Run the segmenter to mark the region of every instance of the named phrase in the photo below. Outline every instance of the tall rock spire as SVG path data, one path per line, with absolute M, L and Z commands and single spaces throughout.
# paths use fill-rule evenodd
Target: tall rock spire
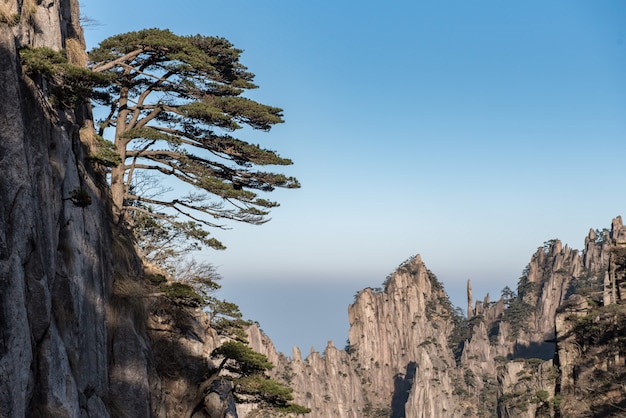
M 474 316 L 473 303 L 473 297 L 471 283 L 470 279 L 468 279 L 467 284 L 467 300 L 468 304 L 467 309 L 467 318 L 469 319 L 473 317 Z

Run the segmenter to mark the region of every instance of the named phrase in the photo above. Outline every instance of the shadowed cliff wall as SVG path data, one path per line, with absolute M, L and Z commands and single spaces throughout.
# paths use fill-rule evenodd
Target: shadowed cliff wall
M 111 231 L 107 201 L 101 179 L 86 162 L 86 144 L 81 143 L 79 132 L 89 111 L 85 108 L 69 111 L 54 110 L 46 101 L 41 87 L 22 75 L 19 63 L 18 48 L 25 46 L 46 46 L 57 50 L 65 47 L 65 41 L 70 38 L 82 42 L 82 34 L 78 20 L 78 2 L 73 0 L 42 4 L 32 1 L 4 1 L 3 15 L 12 21 L 0 23 L 0 160 L 1 168 L 0 183 L 0 415 L 8 417 L 38 416 L 45 417 L 109 416 L 104 400 L 108 387 L 108 337 L 105 318 L 112 280 Z M 84 190 L 92 198 L 92 205 L 77 207 L 69 198 L 73 190 Z

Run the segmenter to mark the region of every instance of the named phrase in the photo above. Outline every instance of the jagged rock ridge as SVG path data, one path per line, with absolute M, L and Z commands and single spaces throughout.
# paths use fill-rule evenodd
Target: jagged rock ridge
M 111 224 L 108 192 L 102 174 L 89 163 L 89 154 L 95 145 L 87 133 L 93 126 L 88 108 L 57 109 L 47 101 L 45 83 L 27 78 L 20 70 L 18 51 L 22 46 L 45 46 L 58 50 L 72 43 L 83 46 L 77 0 L 41 3 L 30 0 L 9 0 L 0 5 L 0 158 L 4 169 L 0 184 L 0 415 L 11 417 L 179 417 L 236 416 L 227 388 L 210 378 L 215 367 L 207 357 L 220 342 L 199 309 L 181 306 L 155 293 L 130 240 Z M 515 291 L 496 301 L 468 302 L 469 318 L 462 318 L 452 309 L 442 286 L 417 257 L 403 264 L 382 289 L 364 289 L 349 310 L 351 325 L 347 349 L 328 346 L 324 355 L 313 352 L 304 359 L 296 348 L 291 360 L 275 351 L 270 341 L 252 327 L 249 340 L 276 364 L 276 375 L 296 387 L 296 402 L 312 407 L 311 417 L 345 417 L 568 416 L 619 416 L 626 408 L 623 382 L 626 377 L 623 301 L 626 297 L 626 230 L 618 216 L 608 231 L 590 231 L 582 255 L 554 240 L 534 254 Z M 77 204 L 73 192 L 89 195 L 89 204 Z
M 296 390 L 296 402 L 304 404 L 312 409 L 311 417 L 423 416 L 436 417 L 450 416 L 458 409 L 459 399 L 454 393 L 455 379 L 454 368 L 455 360 L 451 351 L 447 349 L 449 335 L 454 328 L 452 307 L 439 281 L 424 265 L 420 257 L 416 256 L 406 261 L 387 281 L 384 289 L 366 289 L 360 292 L 349 309 L 350 329 L 348 346 L 341 350 L 329 343 L 323 356 L 313 351 L 304 361 L 299 350 L 295 348 L 291 359 L 276 353 L 266 337 L 260 336 L 257 327 L 249 330 L 251 344 L 278 365 L 276 376 L 285 378 Z M 433 391 L 435 382 L 438 389 Z
M 498 301 L 472 301 L 471 286 L 468 282 L 468 316 L 464 319 L 451 306 L 442 286 L 417 256 L 403 264 L 387 280 L 383 289 L 366 289 L 360 292 L 348 310 L 350 323 L 349 344 L 343 351 L 329 343 L 324 355 L 312 351 L 304 360 L 296 347 L 290 359 L 276 352 L 270 340 L 255 328 L 249 330 L 251 344 L 278 365 L 275 376 L 290 382 L 296 391 L 296 401 L 313 409 L 310 417 L 461 417 L 620 416 L 626 408 L 626 390 L 617 383 L 626 377 L 626 341 L 623 321 L 626 311 L 621 304 L 626 296 L 626 229 L 618 216 L 609 230 L 590 231 L 581 254 L 556 240 L 548 241 L 534 253 L 514 292 L 506 287 Z M 593 380 L 594 376 L 603 376 L 602 384 Z

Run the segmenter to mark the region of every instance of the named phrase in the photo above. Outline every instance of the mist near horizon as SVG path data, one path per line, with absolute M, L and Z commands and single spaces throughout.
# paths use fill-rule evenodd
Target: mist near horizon
M 381 288 L 387 275 L 376 279 L 372 278 L 353 279 L 348 281 L 325 278 L 317 281 L 246 280 L 233 280 L 223 279 L 217 296 L 238 304 L 245 319 L 257 322 L 262 330 L 272 341 L 279 352 L 291 358 L 293 346 L 298 347 L 305 358 L 312 350 L 322 353 L 330 340 L 336 348 L 344 348 L 347 342 L 349 329 L 348 306 L 353 303 L 358 292 L 366 288 Z M 427 268 L 432 271 L 443 284 L 453 306 L 460 308 L 466 314 L 467 302 L 466 282 L 470 278 L 472 286 L 474 302 L 483 300 L 488 294 L 491 301 L 499 299 L 502 290 L 505 286 L 516 289 L 518 279 L 525 265 L 521 266 L 509 277 L 491 275 L 473 278 L 462 275 L 440 275 L 428 265 L 427 260 L 423 260 Z M 396 265 L 388 273 L 395 272 Z
M 222 288 L 217 295 L 239 305 L 245 318 L 257 322 L 264 333 L 270 337 L 278 351 L 291 358 L 293 346 L 298 347 L 305 358 L 312 350 L 322 353 L 330 340 L 336 348 L 344 348 L 347 342 L 349 329 L 348 308 L 360 291 L 366 288 L 381 288 L 387 276 L 393 273 L 402 262 L 413 255 L 419 254 L 425 265 L 441 282 L 453 306 L 467 312 L 467 280 L 471 281 L 473 297 L 472 305 L 488 297 L 492 301 L 498 300 L 505 286 L 516 291 L 519 278 L 534 253 L 552 238 L 547 238 L 526 249 L 517 263 L 495 259 L 500 251 L 483 248 L 488 260 L 484 265 L 477 265 L 476 260 L 470 264 L 467 256 L 445 259 L 435 257 L 432 263 L 421 253 L 400 257 L 395 265 L 390 265 L 386 272 L 377 274 L 358 271 L 354 274 L 333 275 L 327 271 L 319 275 L 309 272 L 301 272 L 292 276 L 275 270 L 275 274 L 270 277 L 254 279 L 253 272 L 246 278 L 226 276 L 221 282 Z M 573 243 L 559 238 L 563 245 L 578 250 L 583 250 L 586 233 Z M 609 228 L 612 218 L 600 225 L 582 228 L 571 228 L 576 231 Z M 500 248 L 506 247 L 507 243 L 502 241 Z
M 622 156 L 626 137 L 626 59 L 623 24 L 626 14 L 624 1 L 489 2 L 413 2 L 360 4 L 321 2 L 303 4 L 280 1 L 235 7 L 230 3 L 193 3 L 195 14 L 182 4 L 166 13 L 146 13 L 141 4 L 83 0 L 84 12 L 104 23 L 85 31 L 89 48 L 112 34 L 152 27 L 168 28 L 180 34 L 202 33 L 223 36 L 245 51 L 240 59 L 253 72 L 259 87 L 250 98 L 284 109 L 286 122 L 268 132 L 244 132 L 243 139 L 275 150 L 295 163 L 283 171 L 301 181 L 301 190 L 277 190 L 268 197 L 282 205 L 272 210 L 272 221 L 259 227 L 236 223 L 229 231 L 214 229 L 210 233 L 229 247 L 225 252 L 205 251 L 198 257 L 215 265 L 223 278 L 221 296 L 238 304 L 246 317 L 259 322 L 281 351 L 291 352 L 291 345 L 322 350 L 329 338 L 341 346 L 347 337 L 347 308 L 356 292 L 366 287 L 378 287 L 401 262 L 417 253 L 443 284 L 454 305 L 466 309 L 465 285 L 470 278 L 475 299 L 497 299 L 505 285 L 513 289 L 533 253 L 546 241 L 557 238 L 572 248 L 581 249 L 589 229 L 606 228 L 626 205 L 619 181 L 623 176 Z M 237 19 L 214 19 L 207 25 L 206 16 L 237 16 Z M 116 13 L 115 3 L 127 12 Z

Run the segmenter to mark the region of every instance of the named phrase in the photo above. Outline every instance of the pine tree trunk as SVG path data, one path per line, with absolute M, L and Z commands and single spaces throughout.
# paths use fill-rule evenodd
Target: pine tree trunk
M 128 102 L 128 88 L 122 88 L 120 92 L 119 109 L 116 126 L 115 139 L 115 143 L 116 149 L 121 158 L 121 163 L 112 169 L 111 176 L 111 192 L 113 204 L 114 220 L 118 224 L 123 221 L 124 213 L 124 198 L 126 193 L 125 174 L 126 148 L 129 141 L 123 138 L 123 134 L 127 129 L 127 120 L 129 112 L 126 107 Z

